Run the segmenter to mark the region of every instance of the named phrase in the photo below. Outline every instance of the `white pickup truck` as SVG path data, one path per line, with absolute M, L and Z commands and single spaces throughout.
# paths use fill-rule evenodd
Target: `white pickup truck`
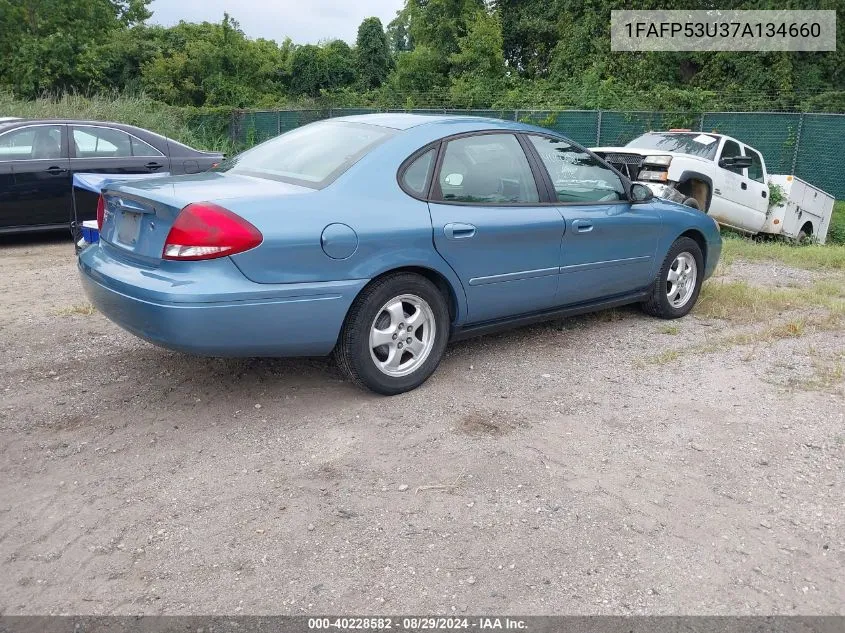
M 834 202 L 832 196 L 793 176 L 771 176 L 772 181 L 783 189 L 785 200 L 774 209 L 770 209 L 769 178 L 763 157 L 757 150 L 731 137 L 722 134 L 693 132 L 686 130 L 670 130 L 665 132 L 648 132 L 633 140 L 623 147 L 599 147 L 591 149 L 632 180 L 649 186 L 657 197 L 678 201 L 706 212 L 720 224 L 751 234 L 768 233 L 779 234 L 797 240 L 808 238 L 824 242 Z

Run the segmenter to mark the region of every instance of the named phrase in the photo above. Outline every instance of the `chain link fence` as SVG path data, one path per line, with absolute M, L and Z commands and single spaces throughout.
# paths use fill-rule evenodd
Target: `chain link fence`
M 763 154 L 769 173 L 793 174 L 832 194 L 838 199 L 845 199 L 845 114 L 708 112 L 702 113 L 678 112 L 658 112 L 499 110 L 416 109 L 412 110 L 386 110 L 392 112 L 411 112 L 421 114 L 453 114 L 481 116 L 526 122 L 556 131 L 585 146 L 622 146 L 645 131 L 684 128 L 697 131 L 722 133 L 732 136 L 757 149 Z M 240 147 L 248 147 L 272 137 L 313 121 L 334 117 L 384 112 L 375 108 L 332 108 L 320 110 L 255 111 L 233 111 L 229 132 L 233 143 Z

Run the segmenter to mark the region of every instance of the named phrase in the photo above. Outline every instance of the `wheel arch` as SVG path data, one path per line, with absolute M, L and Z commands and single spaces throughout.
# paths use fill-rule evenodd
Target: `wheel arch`
M 814 235 L 814 227 L 812 221 L 806 220 L 800 229 L 799 232 L 803 231 L 808 237 Z
M 382 271 L 371 279 L 356 295 L 352 303 L 367 289 L 374 283 L 387 276 L 399 273 L 411 273 L 419 275 L 431 281 L 443 295 L 447 304 L 452 325 L 464 310 L 456 288 L 450 280 L 441 272 L 431 267 L 422 265 L 402 265 Z
M 696 229 L 689 229 L 679 235 L 676 239 L 679 239 L 685 237 L 689 238 L 696 242 L 701 250 L 703 259 L 704 267 L 706 271 L 708 253 L 707 242 L 703 233 Z
M 706 213 L 709 209 L 712 201 L 713 191 L 713 185 L 712 178 L 700 172 L 691 170 L 684 170 L 678 179 L 677 184 L 679 186 L 691 181 L 697 180 L 705 184 L 708 190 L 707 195 L 706 206 L 702 211 Z

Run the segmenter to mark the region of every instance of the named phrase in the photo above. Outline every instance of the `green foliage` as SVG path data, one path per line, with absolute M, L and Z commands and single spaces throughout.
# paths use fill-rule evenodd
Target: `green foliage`
M 359 27 L 357 37 L 357 69 L 361 87 L 366 90 L 379 87 L 384 83 L 393 65 L 393 61 L 386 37 L 380 20 L 375 17 L 365 18 Z
M 827 236 L 827 242 L 841 245 L 845 245 L 845 201 L 837 201 L 834 206 L 833 213 Z
M 785 190 L 779 185 L 770 181 L 768 184 L 769 193 L 768 197 L 769 201 L 769 208 L 771 209 L 775 208 L 784 202 L 785 198 Z
M 564 109 L 568 108 L 692 112 L 731 110 L 787 110 L 845 112 L 845 19 L 837 20 L 837 51 L 821 53 L 675 52 L 623 53 L 610 51 L 608 26 L 612 9 L 631 8 L 622 0 L 410 0 L 384 30 L 378 18 L 365 18 L 360 25 L 355 46 L 334 39 L 317 45 L 249 39 L 228 14 L 218 23 L 183 23 L 167 28 L 145 24 L 151 0 L 0 0 L 0 87 L 30 100 L 44 94 L 144 93 L 167 104 L 182 106 L 226 106 L 242 108 L 306 106 L 443 107 Z M 713 0 L 638 0 L 638 9 L 713 9 Z M 735 0 L 730 8 L 806 8 L 797 0 Z M 813 9 L 841 9 L 841 0 L 814 0 Z

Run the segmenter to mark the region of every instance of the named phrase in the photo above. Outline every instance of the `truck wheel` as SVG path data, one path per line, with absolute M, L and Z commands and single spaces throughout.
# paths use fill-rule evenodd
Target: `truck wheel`
M 795 239 L 796 244 L 801 245 L 805 245 L 811 243 L 812 239 L 812 224 L 806 223 L 801 229 Z
M 351 307 L 341 332 L 335 351 L 335 357 L 341 370 L 358 386 L 385 395 L 394 395 L 417 388 L 436 370 L 448 342 L 450 323 L 448 304 L 443 294 L 429 279 L 410 273 L 397 273 L 379 279 L 363 290 Z
M 697 210 L 700 210 L 700 206 L 698 202 L 695 198 L 689 197 L 684 200 L 682 204 L 689 207 L 693 208 Z
M 698 299 L 704 274 L 703 256 L 699 245 L 692 239 L 682 236 L 672 244 L 652 286 L 651 296 L 640 305 L 647 314 L 666 319 L 680 318 L 688 314 Z

